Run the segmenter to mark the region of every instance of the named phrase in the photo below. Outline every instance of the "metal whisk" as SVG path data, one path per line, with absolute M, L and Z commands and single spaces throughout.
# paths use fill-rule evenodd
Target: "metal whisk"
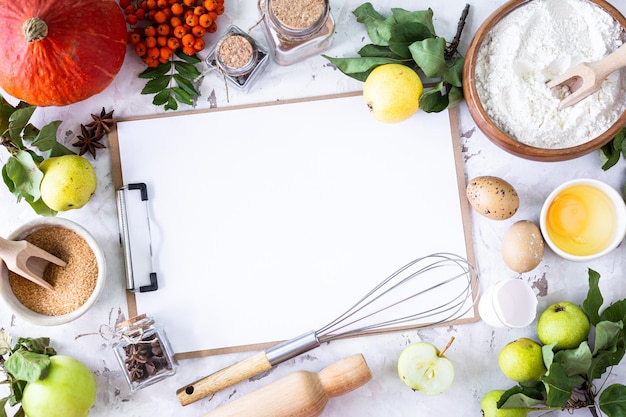
M 344 338 L 430 327 L 442 324 L 464 317 L 474 306 L 474 296 L 477 292 L 478 280 L 473 266 L 465 259 L 457 255 L 448 253 L 435 253 L 412 261 L 395 272 L 379 284 L 343 314 L 316 331 L 311 331 L 272 347 L 181 388 L 176 393 L 181 404 L 186 405 L 268 370 L 278 364 L 317 347 L 322 343 Z

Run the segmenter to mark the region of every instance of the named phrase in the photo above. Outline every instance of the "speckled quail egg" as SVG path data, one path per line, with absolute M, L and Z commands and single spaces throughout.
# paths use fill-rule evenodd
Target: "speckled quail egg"
M 519 197 L 517 192 L 511 184 L 500 178 L 492 176 L 480 176 L 470 180 L 466 188 L 466 192 L 468 200 L 472 207 L 480 214 L 490 219 L 497 220 L 504 220 L 512 217 L 517 211 L 519 207 Z

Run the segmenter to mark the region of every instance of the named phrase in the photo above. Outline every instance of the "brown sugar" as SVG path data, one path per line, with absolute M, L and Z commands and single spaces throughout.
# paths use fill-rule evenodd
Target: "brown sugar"
M 325 0 L 271 0 L 271 9 L 276 19 L 282 23 L 286 27 L 297 30 L 305 29 L 309 28 L 319 21 L 323 14 L 326 7 Z
M 17 299 L 25 306 L 33 311 L 44 315 L 55 316 L 69 313 L 77 309 L 84 304 L 94 291 L 96 284 L 98 272 L 97 260 L 92 250 L 86 241 L 74 231 L 58 226 L 51 226 L 36 230 L 23 239 L 53 254 L 67 263 L 64 268 L 50 263 L 45 269 L 43 278 L 53 286 L 53 291 L 48 290 L 14 273 L 9 271 L 9 283 Z
M 228 67 L 233 68 L 241 68 L 247 65 L 252 60 L 253 54 L 253 48 L 249 40 L 240 35 L 231 35 L 223 40 L 218 51 L 221 62 Z

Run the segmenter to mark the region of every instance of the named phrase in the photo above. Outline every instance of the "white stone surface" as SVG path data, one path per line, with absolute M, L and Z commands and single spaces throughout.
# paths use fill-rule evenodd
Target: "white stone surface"
M 185 407 L 179 405 L 175 393 L 177 388 L 246 357 L 247 353 L 223 355 L 182 361 L 175 376 L 131 395 L 112 352 L 103 339 L 94 334 L 101 324 L 114 323 L 118 315 L 127 313 L 121 251 L 118 241 L 118 230 L 109 152 L 99 151 L 95 164 L 100 184 L 91 202 L 84 209 L 61 214 L 87 227 L 104 248 L 109 270 L 107 286 L 98 303 L 88 314 L 69 325 L 48 328 L 27 324 L 0 303 L 0 324 L 15 337 L 49 336 L 59 352 L 72 355 L 87 363 L 97 376 L 98 396 L 90 416 L 200 416 L 218 406 L 298 370 L 318 371 L 333 362 L 355 353 L 363 353 L 373 373 L 373 380 L 363 387 L 343 397 L 331 399 L 323 415 L 327 417 L 352 416 L 479 416 L 479 400 L 488 390 L 513 386 L 500 372 L 497 365 L 497 353 L 504 344 L 521 336 L 535 337 L 534 324 L 521 330 L 493 329 L 482 323 L 332 342 L 280 365 L 264 375 L 221 392 Z M 483 287 L 502 279 L 518 277 L 531 283 L 538 296 L 540 310 L 549 304 L 564 299 L 582 303 L 587 289 L 587 268 L 593 268 L 602 275 L 601 284 L 607 303 L 626 297 L 626 287 L 623 280 L 625 250 L 623 245 L 606 257 L 587 264 L 576 264 L 559 259 L 548 249 L 542 263 L 534 270 L 520 276 L 507 268 L 500 256 L 500 241 L 508 226 L 518 219 L 537 220 L 542 201 L 555 186 L 568 179 L 586 176 L 602 179 L 621 191 L 626 178 L 623 161 L 607 172 L 602 171 L 596 154 L 563 163 L 543 163 L 527 161 L 510 155 L 496 147 L 477 129 L 464 103 L 460 107 L 460 131 L 466 179 L 481 175 L 493 175 L 505 178 L 517 188 L 522 204 L 515 217 L 503 222 L 490 221 L 474 213 L 472 217 L 475 249 Z M 217 107 L 298 98 L 360 90 L 363 85 L 342 74 L 321 57 L 317 56 L 286 68 L 273 64 L 247 94 L 230 87 L 228 102 L 223 81 L 212 73 L 204 80 L 197 108 Z M 115 110 L 115 117 L 129 117 L 162 113 L 161 109 L 151 105 L 151 97 L 139 94 L 145 82 L 136 76 L 144 67 L 129 49 L 122 71 L 106 91 L 83 102 L 60 108 L 40 108 L 35 112 L 34 124 L 43 124 L 59 119 L 63 121 L 58 136 L 68 144 L 72 143 L 81 123 L 89 122 L 91 113 L 98 113 L 102 107 Z M 449 391 L 438 397 L 426 397 L 407 388 L 396 375 L 396 359 L 406 345 L 421 339 L 443 347 L 452 335 L 456 338 L 447 355 L 456 365 L 456 379 Z M 351 13 L 361 2 L 354 0 L 331 0 L 333 14 L 337 24 L 333 44 L 327 54 L 333 56 L 354 56 L 366 39 L 364 30 Z M 422 0 L 393 2 L 389 0 L 372 1 L 377 9 L 386 14 L 391 6 L 413 10 L 433 8 L 436 28 L 441 36 L 452 39 L 465 1 Z M 37 216 L 25 202 L 17 204 L 9 191 L 0 189 L 1 222 L 0 235 L 5 236 L 21 224 Z M 226 13 L 218 20 L 221 32 L 232 23 L 247 31 L 259 18 L 255 0 L 226 0 Z M 478 26 L 505 1 L 481 0 L 472 4 L 460 49 L 464 54 Z M 625 366 L 619 366 L 612 370 L 610 380 L 624 383 Z M 222 134 L 228 133 L 222 126 L 206 127 Z M 615 0 L 615 5 L 625 14 L 626 4 Z M 6 162 L 7 152 L 1 151 L 0 164 Z M 261 37 L 261 29 L 255 28 L 251 33 Z M 585 409 L 574 415 L 589 415 Z

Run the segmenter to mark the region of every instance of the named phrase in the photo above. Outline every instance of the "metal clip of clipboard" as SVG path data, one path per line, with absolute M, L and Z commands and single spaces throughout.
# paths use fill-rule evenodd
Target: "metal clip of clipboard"
M 157 276 L 152 264 L 152 242 L 150 230 L 150 220 L 148 202 L 147 188 L 145 183 L 133 183 L 117 189 L 117 205 L 120 234 L 120 241 L 123 249 L 127 289 L 134 292 L 146 292 L 158 290 Z

